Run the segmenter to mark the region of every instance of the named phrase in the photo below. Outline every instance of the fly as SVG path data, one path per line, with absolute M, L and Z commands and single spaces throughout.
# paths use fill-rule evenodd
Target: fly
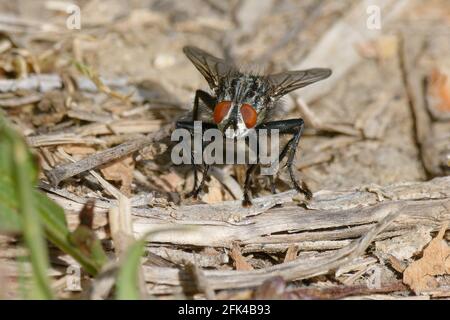
M 185 54 L 207 81 L 212 93 L 197 89 L 195 95 L 192 116 L 192 121 L 177 121 L 177 128 L 184 128 L 192 131 L 194 127 L 194 121 L 201 121 L 211 128 L 218 128 L 227 139 L 239 139 L 248 135 L 250 130 L 277 129 L 280 135 L 291 135 L 290 139 L 282 149 L 279 155 L 279 163 L 287 157 L 286 166 L 295 189 L 304 194 L 307 199 L 312 199 L 312 193 L 304 182 L 299 183 L 294 175 L 293 163 L 297 147 L 304 128 L 304 122 L 302 118 L 271 121 L 272 111 L 277 108 L 280 98 L 288 93 L 329 77 L 332 73 L 330 69 L 322 68 L 315 68 L 298 71 L 289 71 L 267 75 L 256 75 L 240 71 L 237 67 L 198 48 L 191 46 L 187 46 L 183 48 Z M 247 169 L 243 193 L 244 193 L 243 206 L 251 206 L 249 191 L 251 186 L 251 176 L 259 164 L 250 164 Z M 194 188 L 188 195 L 196 198 L 203 189 L 210 165 L 204 164 L 202 181 L 198 185 L 197 167 L 194 163 Z M 275 192 L 273 186 L 271 192 Z

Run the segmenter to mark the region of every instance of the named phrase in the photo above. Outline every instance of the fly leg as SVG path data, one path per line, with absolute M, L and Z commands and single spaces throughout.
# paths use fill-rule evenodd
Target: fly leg
M 192 123 L 188 121 L 177 121 L 177 128 L 184 128 L 189 130 L 193 137 L 193 132 L 194 126 L 193 122 L 198 120 L 199 113 L 198 115 L 199 104 L 200 100 L 209 108 L 213 111 L 216 103 L 216 99 L 208 93 L 202 90 L 196 90 L 194 99 L 194 103 L 192 117 Z M 196 163 L 195 165 L 194 158 L 194 154 L 191 150 L 191 158 L 194 174 L 194 183 L 192 191 L 188 193 L 187 197 L 191 197 L 197 198 L 198 194 L 203 187 L 206 173 L 203 177 L 199 188 L 197 187 L 198 181 L 198 167 Z
M 197 186 L 198 181 L 197 164 L 195 164 L 194 150 L 191 147 L 191 157 L 192 165 L 194 169 L 194 185 L 192 190 L 185 196 L 192 197 L 197 200 L 198 195 L 204 187 L 210 165 L 206 164 L 203 164 L 203 174 L 202 179 L 199 185 Z M 188 130 L 191 134 L 192 137 L 194 137 L 194 121 L 178 121 L 176 125 L 177 128 L 182 128 Z M 216 128 L 218 127 L 214 124 L 206 123 L 202 123 L 202 138 L 204 133 L 207 129 Z M 211 142 L 202 142 L 203 148 Z M 202 161 L 203 163 L 203 156 Z
M 244 207 L 250 207 L 252 206 L 252 202 L 250 198 L 249 193 L 250 186 L 252 179 L 251 177 L 257 166 L 256 164 L 252 164 L 247 170 L 246 175 L 246 177 L 244 185 L 244 192 L 243 190 L 244 198 L 241 205 Z M 268 177 L 271 189 L 271 194 L 276 194 L 276 191 L 274 182 L 273 175 L 269 175 Z
M 245 207 L 250 207 L 252 204 L 249 194 L 251 183 L 253 179 L 253 174 L 259 165 L 260 161 L 259 156 L 259 140 L 258 143 L 256 154 L 257 159 L 256 160 L 256 164 L 251 164 L 248 168 L 246 172 L 246 176 L 244 184 L 243 197 L 242 205 Z M 271 191 L 274 195 L 276 192 L 273 177 L 273 175 L 269 175 L 269 179 L 271 187 Z M 249 141 L 246 138 L 246 140 L 247 146 Z M 258 130 L 258 128 L 255 129 Z
M 187 194 L 187 197 L 191 197 L 194 199 L 198 199 L 198 194 L 203 190 L 206 180 L 209 168 L 210 168 L 210 165 L 204 165 L 202 177 L 202 179 L 198 187 L 193 189 L 192 191 Z
M 270 185 L 271 191 L 272 194 L 276 194 L 276 189 L 274 180 L 274 176 L 273 175 L 269 175 L 268 177 Z
M 252 179 L 252 175 L 256 168 L 257 168 L 257 164 L 251 164 L 247 170 L 246 172 L 246 176 L 244 185 L 244 189 L 243 191 L 244 197 L 242 202 L 242 206 L 245 207 L 249 207 L 253 204 L 252 203 L 249 196 L 249 192 L 250 186 Z
M 298 182 L 295 176 L 293 169 L 293 163 L 298 145 L 304 128 L 304 122 L 302 118 L 298 119 L 294 119 L 275 121 L 264 123 L 257 127 L 257 129 L 261 129 L 274 130 L 279 130 L 279 134 L 291 134 L 292 137 L 283 148 L 279 156 L 279 163 L 287 156 L 286 166 L 288 170 L 290 177 L 295 189 L 299 192 L 303 193 L 308 200 L 312 198 L 312 194 L 306 184 L 302 181 L 301 186 Z
M 198 116 L 199 116 L 198 112 L 199 106 L 199 100 L 200 100 L 209 108 L 213 111 L 216 104 L 216 98 L 215 98 L 205 91 L 201 90 L 196 90 L 195 96 L 194 99 L 194 103 L 192 117 L 193 115 L 192 120 L 194 121 L 198 120 Z

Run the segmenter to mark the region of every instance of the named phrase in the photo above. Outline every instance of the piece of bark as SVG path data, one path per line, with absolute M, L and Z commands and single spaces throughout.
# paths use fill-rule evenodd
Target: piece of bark
M 0 107 L 7 108 L 11 108 L 18 107 L 31 104 L 38 102 L 42 99 L 42 94 L 34 93 L 36 94 L 31 94 L 23 96 L 5 99 L 0 99 Z
M 266 203 L 273 203 L 263 210 L 259 208 L 256 212 L 241 207 L 240 201 L 228 201 L 219 204 L 158 208 L 133 207 L 131 212 L 135 215 L 134 224 L 134 232 L 141 235 L 148 231 L 169 228 L 175 225 L 189 225 L 193 227 L 182 234 L 169 231 L 156 235 L 154 240 L 158 242 L 187 245 L 231 247 L 231 241 L 238 240 L 244 244 L 261 245 L 265 243 L 280 243 L 301 245 L 302 242 L 341 240 L 362 236 L 374 222 L 378 221 L 377 208 L 394 203 L 406 204 L 403 214 L 403 220 L 394 223 L 385 232 L 386 236 L 394 236 L 410 232 L 417 223 L 437 229 L 437 224 L 450 217 L 450 177 L 444 177 L 421 183 L 406 183 L 383 187 L 379 187 L 376 191 L 364 189 L 360 191 L 336 192 L 329 192 L 316 200 L 314 210 L 302 208 L 289 202 L 295 191 L 255 199 L 255 206 Z M 69 211 L 80 207 L 83 200 L 57 189 L 44 187 L 52 192 L 48 195 Z M 103 212 L 115 202 L 103 199 L 96 202 L 96 209 Z M 272 208 L 274 203 L 284 203 L 283 207 Z M 267 236 L 273 233 L 289 232 L 286 234 Z
M 119 202 L 117 207 L 112 207 L 109 212 L 109 223 L 112 237 L 114 244 L 116 257 L 125 258 L 128 250 L 135 240 L 132 230 L 132 221 L 130 200 L 123 196 L 119 198 Z M 138 265 L 138 285 L 141 296 L 145 298 L 146 294 L 143 270 L 141 264 Z
M 225 253 L 221 253 L 215 250 L 214 249 L 215 254 L 208 254 L 204 251 L 200 252 L 187 252 L 183 250 L 175 248 L 158 246 L 151 246 L 147 248 L 148 253 L 152 253 L 166 260 L 171 262 L 175 265 L 180 265 L 195 264 L 201 267 L 217 267 L 221 265 L 229 262 L 229 256 Z
M 414 231 L 395 238 L 378 241 L 375 243 L 377 254 L 386 255 L 392 256 L 401 261 L 409 259 L 415 255 L 421 252 L 425 245 L 429 243 L 432 238 L 430 234 L 433 228 L 424 226 L 417 226 Z
M 174 128 L 174 124 L 169 124 L 160 129 L 159 131 L 152 133 L 141 139 L 126 142 L 117 146 L 97 153 L 87 157 L 77 162 L 59 166 L 52 170 L 45 173 L 52 185 L 56 186 L 63 180 L 92 169 L 116 159 L 121 158 L 141 149 L 153 143 L 163 139 L 170 135 L 170 134 Z
M 290 245 L 287 250 L 286 253 L 284 260 L 284 262 L 287 262 L 295 260 L 297 258 L 298 250 L 298 246 L 294 245 Z
M 234 261 L 234 263 L 236 270 L 240 271 L 245 270 L 253 270 L 253 267 L 247 262 L 245 258 L 242 254 L 238 243 L 233 243 L 230 255 L 231 257 Z
M 365 235 L 348 246 L 338 250 L 321 254 L 314 259 L 305 260 L 299 259 L 290 262 L 256 270 L 240 271 L 204 270 L 204 275 L 214 290 L 221 289 L 232 289 L 250 287 L 256 286 L 275 276 L 281 276 L 287 281 L 309 278 L 315 276 L 328 273 L 331 270 L 335 269 L 352 261 L 363 253 L 371 243 L 374 237 L 386 227 L 390 223 L 397 218 L 403 206 L 398 204 L 392 204 L 388 207 L 378 209 L 383 218 Z M 186 273 L 181 270 L 177 270 L 168 268 L 157 268 L 145 267 L 145 273 L 146 281 L 156 283 L 179 285 L 192 288 L 192 281 Z

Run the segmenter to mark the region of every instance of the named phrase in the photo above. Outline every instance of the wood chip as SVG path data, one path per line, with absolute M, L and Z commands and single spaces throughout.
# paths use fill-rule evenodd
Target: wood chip
M 231 251 L 230 256 L 234 261 L 234 263 L 236 270 L 240 271 L 241 270 L 253 270 L 253 268 L 246 260 L 242 254 L 239 245 L 236 243 L 234 243 Z
M 297 257 L 298 251 L 298 247 L 296 245 L 292 245 L 287 249 L 286 254 L 284 260 L 284 262 L 287 262 L 295 260 Z

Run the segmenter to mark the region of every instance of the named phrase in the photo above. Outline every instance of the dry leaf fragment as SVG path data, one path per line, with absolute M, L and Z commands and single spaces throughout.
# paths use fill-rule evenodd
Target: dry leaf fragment
M 241 252 L 239 245 L 235 242 L 236 243 L 233 243 L 232 249 L 230 255 L 233 260 L 234 260 L 235 264 L 236 270 L 243 270 L 247 271 L 249 270 L 253 270 L 253 268 L 245 259 Z
M 403 282 L 411 287 L 414 291 L 417 294 L 437 288 L 438 282 L 434 276 L 450 274 L 450 248 L 443 238 L 446 230 L 448 226 L 448 222 L 443 225 L 443 226 L 436 237 L 430 242 L 428 246 L 424 249 L 422 258 L 410 264 L 406 269 L 403 275 Z
M 202 201 L 203 201 L 209 204 L 218 203 L 224 201 L 224 194 L 222 186 L 220 182 L 213 177 L 211 177 L 211 179 L 209 183 L 208 184 L 208 192 L 206 193 L 201 197 Z
M 134 161 L 132 157 L 128 156 L 129 157 L 122 158 L 112 162 L 104 166 L 100 169 L 105 179 L 111 181 L 121 181 L 121 186 L 120 190 L 126 195 L 131 195 L 131 185 L 133 178 L 134 165 Z
M 429 109 L 433 116 L 439 119 L 450 119 L 450 82 L 447 75 L 439 70 L 438 69 L 434 69 L 431 74 L 428 78 L 427 95 L 427 105 Z

